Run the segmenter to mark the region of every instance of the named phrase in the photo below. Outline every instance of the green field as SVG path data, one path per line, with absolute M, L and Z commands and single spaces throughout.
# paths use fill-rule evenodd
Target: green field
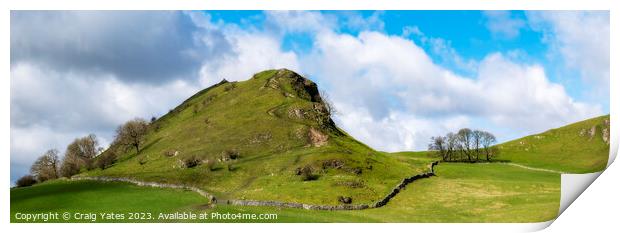
M 276 220 L 250 220 L 241 222 L 540 222 L 555 218 L 558 214 L 560 194 L 560 175 L 553 173 L 533 171 L 502 164 L 477 164 L 443 163 L 436 167 L 437 177 L 415 181 L 399 194 L 387 205 L 381 208 L 356 211 L 324 211 L 262 207 L 242 207 L 218 204 L 214 209 L 206 207 L 207 200 L 193 192 L 177 190 L 140 187 L 123 183 L 102 183 L 90 181 L 62 181 L 46 183 L 27 188 L 11 189 L 11 206 L 12 222 L 21 222 L 13 218 L 17 212 L 34 213 L 54 211 L 109 213 L 150 212 L 154 218 L 160 213 L 172 213 L 178 211 L 191 211 L 195 213 L 234 213 L 279 214 Z M 238 222 L 233 220 L 216 219 L 188 221 L 191 222 Z M 168 220 L 152 219 L 151 222 L 165 222 Z M 132 222 L 141 222 L 134 220 L 122 220 Z
M 116 152 L 118 161 L 106 169 L 83 170 L 78 176 L 131 178 L 143 181 L 194 186 L 213 194 L 220 203 L 212 207 L 207 199 L 193 192 L 181 190 L 141 187 L 126 183 L 108 183 L 61 180 L 45 182 L 32 187 L 11 189 L 11 222 L 22 222 L 14 217 L 18 213 L 68 212 L 111 213 L 151 213 L 151 219 L 122 219 L 109 222 L 177 222 L 177 220 L 158 219 L 159 213 L 189 212 L 200 213 L 276 213 L 279 218 L 267 220 L 243 220 L 251 222 L 539 222 L 554 219 L 558 213 L 560 197 L 560 173 L 585 173 L 603 170 L 606 165 L 609 151 L 609 115 L 591 119 L 497 145 L 500 153 L 493 163 L 441 163 L 435 168 L 436 176 L 415 181 L 382 208 L 350 211 L 324 211 L 263 207 L 244 207 L 221 204 L 229 200 L 259 200 L 340 206 L 339 196 L 352 197 L 352 205 L 371 204 L 382 198 L 405 178 L 428 171 L 430 163 L 440 159 L 427 152 L 407 152 L 389 153 L 377 151 L 356 140 L 334 124 L 314 83 L 289 70 L 269 70 L 257 74 L 244 82 L 224 82 L 199 92 L 149 125 L 145 141 L 140 152 L 112 146 L 104 153 Z M 313 179 L 305 181 L 299 173 L 301 168 L 310 168 Z M 184 161 L 193 157 L 201 162 L 197 167 L 186 167 Z M 207 219 L 188 222 L 235 222 L 240 220 Z M 230 152 L 237 153 L 235 159 L 225 159 Z
M 610 120 L 610 115 L 598 117 L 586 120 L 548 131 L 518 139 L 498 145 L 501 154 L 497 159 L 508 160 L 511 162 L 533 167 L 556 170 L 567 173 L 588 173 L 601 171 L 606 167 L 609 157 L 609 145 L 604 140 L 604 131 L 607 132 L 607 140 L 609 140 Z

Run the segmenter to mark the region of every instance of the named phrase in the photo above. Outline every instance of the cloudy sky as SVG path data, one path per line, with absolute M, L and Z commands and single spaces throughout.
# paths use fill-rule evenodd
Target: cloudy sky
M 609 112 L 609 12 L 509 11 L 316 11 L 290 12 L 283 11 L 129 12 L 43 12 L 11 11 L 11 181 L 27 173 L 31 163 L 47 149 L 56 148 L 63 152 L 67 144 L 77 137 L 95 133 L 104 145 L 108 145 L 118 124 L 135 117 L 160 116 L 196 92 L 221 80 L 245 80 L 258 71 L 284 67 L 295 70 L 318 83 L 330 96 L 339 112 L 335 119 L 338 125 L 360 140 L 381 151 L 424 150 L 430 137 L 465 127 L 484 129 L 495 133 L 501 142 Z

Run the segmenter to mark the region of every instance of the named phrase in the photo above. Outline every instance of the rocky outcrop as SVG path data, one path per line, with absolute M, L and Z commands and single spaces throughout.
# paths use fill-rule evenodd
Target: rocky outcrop
M 309 141 L 312 145 L 316 147 L 320 147 L 326 144 L 329 138 L 329 136 L 328 135 L 321 132 L 321 131 L 314 128 L 310 128 L 310 129 L 308 132 L 308 137 Z

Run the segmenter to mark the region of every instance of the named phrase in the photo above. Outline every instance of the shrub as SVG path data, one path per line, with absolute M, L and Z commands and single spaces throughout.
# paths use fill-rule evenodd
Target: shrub
M 338 196 L 338 201 L 344 204 L 351 204 L 352 202 L 352 198 L 350 197 Z
M 234 160 L 238 159 L 240 156 L 239 152 L 237 150 L 231 149 L 232 150 L 227 150 L 223 152 L 222 159 L 223 161 Z
M 16 181 L 16 186 L 19 187 L 26 187 L 31 186 L 37 183 L 36 179 L 31 175 L 27 175 L 23 176 Z
M 312 166 L 308 165 L 305 166 L 300 168 L 297 168 L 296 172 L 296 176 L 297 175 L 301 176 L 301 180 L 304 181 L 309 181 L 316 180 L 318 179 L 318 175 L 314 173 Z
M 186 158 L 183 162 L 185 167 L 188 168 L 192 168 L 197 166 L 201 164 L 201 160 L 199 159 L 195 156 L 193 156 Z
M 138 161 L 139 164 L 142 165 L 146 164 L 148 162 L 146 158 L 145 157 L 141 157 Z

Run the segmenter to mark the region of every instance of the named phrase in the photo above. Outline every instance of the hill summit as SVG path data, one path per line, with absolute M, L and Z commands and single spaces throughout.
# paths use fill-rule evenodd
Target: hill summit
M 117 163 L 110 168 L 92 171 L 82 175 L 133 178 L 146 181 L 191 185 L 199 187 L 216 195 L 220 200 L 231 199 L 271 200 L 314 204 L 338 204 L 344 199 L 355 204 L 371 203 L 378 200 L 392 189 L 402 178 L 426 170 L 426 165 L 414 166 L 409 162 L 376 151 L 354 139 L 338 128 L 331 118 L 332 107 L 321 95 L 315 83 L 290 70 L 264 70 L 245 81 L 229 82 L 225 80 L 195 94 L 164 116 L 150 124 L 143 149 L 139 152 L 112 147 L 107 153 L 114 152 L 120 155 Z

